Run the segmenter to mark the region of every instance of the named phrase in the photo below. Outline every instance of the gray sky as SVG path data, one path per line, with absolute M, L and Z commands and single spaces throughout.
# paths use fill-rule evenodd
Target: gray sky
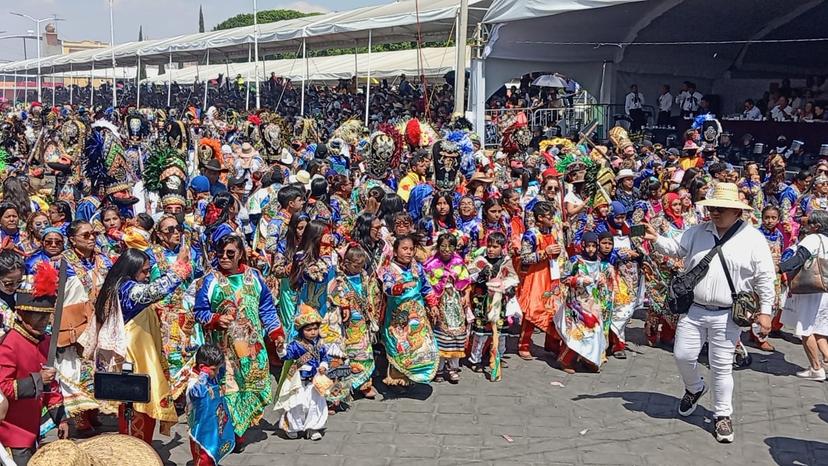
M 114 0 L 115 43 L 137 40 L 139 25 L 143 25 L 144 39 L 155 39 L 198 31 L 198 13 L 199 5 L 203 6 L 205 25 L 207 31 L 223 20 L 240 13 L 252 12 L 252 0 Z M 34 29 L 33 21 L 8 14 L 12 11 L 23 13 L 39 19 L 55 14 L 64 21 L 56 23 L 60 38 L 72 40 L 96 40 L 109 42 L 110 37 L 108 0 L 3 0 L 0 9 L 0 30 L 3 36 L 22 34 Z M 292 9 L 309 12 L 341 11 L 365 6 L 389 3 L 393 0 L 258 0 L 258 9 Z M 0 41 L 0 60 L 15 60 L 23 58 L 23 43 L 20 39 Z M 29 58 L 36 51 L 34 41 L 29 41 Z

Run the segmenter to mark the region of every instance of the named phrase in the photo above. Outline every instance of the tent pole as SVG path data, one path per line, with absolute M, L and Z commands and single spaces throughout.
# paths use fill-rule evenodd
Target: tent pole
M 468 0 L 461 0 L 459 10 L 456 49 L 455 84 L 454 109 L 454 114 L 465 115 L 465 56 L 467 36 L 468 4 Z
M 114 47 L 114 27 L 113 0 L 109 0 L 110 26 L 110 41 L 111 63 L 113 70 L 112 104 L 113 108 L 117 108 L 117 79 L 115 67 L 116 67 L 116 63 Z
M 249 112 L 250 88 L 250 66 L 251 56 L 251 48 L 249 43 L 248 46 L 248 65 L 246 74 L 245 91 L 245 110 Z
M 25 87 L 24 96 L 24 103 L 27 108 L 28 106 L 28 82 L 29 76 L 27 73 L 25 76 L 25 84 L 24 89 Z M 38 77 L 39 79 L 39 74 Z
M 203 103 L 203 110 L 206 111 L 207 107 L 208 90 L 209 82 L 209 75 L 205 80 L 204 98 Z M 208 47 L 207 51 L 206 60 L 206 65 L 209 70 L 210 62 L 210 50 Z
M 300 114 L 304 117 L 305 99 L 305 92 L 306 82 L 308 75 L 308 63 L 306 49 L 306 39 L 303 37 L 302 47 L 304 64 L 305 64 L 303 73 L 303 77 L 301 89 L 301 93 Z M 304 36 L 304 30 L 303 33 Z
M 354 46 L 354 88 L 353 90 L 355 93 L 358 88 L 358 43 L 355 39 Z
M 136 108 L 140 108 L 141 83 L 141 60 L 140 55 L 137 57 L 136 80 L 137 87 L 136 94 Z
M 6 74 L 2 74 L 3 86 L 2 88 L 3 90 L 3 98 L 5 98 L 6 94 L 7 83 L 6 80 L 7 77 Z
M 367 77 L 366 81 L 365 104 L 365 123 L 366 127 L 368 126 L 369 116 L 370 91 L 371 81 L 371 61 L 372 39 L 372 30 L 368 30 L 368 43 L 367 66 Z
M 259 56 L 258 41 L 257 7 L 257 1 L 253 0 L 253 7 L 254 11 L 253 15 L 254 23 L 254 62 L 255 60 L 254 74 L 257 85 L 256 86 L 256 109 L 261 108 L 260 101 L 260 93 L 258 77 Z
M 168 75 L 168 90 L 167 107 L 171 107 L 171 96 L 172 74 L 172 52 L 170 52 L 169 55 L 169 64 L 167 73 Z
M 52 66 L 50 79 L 52 91 L 52 107 L 55 107 L 56 96 L 55 95 L 55 81 L 54 70 L 54 66 Z
M 69 102 L 70 106 L 73 105 L 73 85 L 75 84 L 74 77 L 74 75 L 72 79 L 71 78 L 71 83 L 69 87 L 70 91 Z M 74 65 L 70 64 L 70 73 L 73 73 L 73 66 Z
M 14 83 L 13 86 L 13 97 L 12 102 L 14 106 L 17 103 L 18 85 L 18 83 L 17 70 L 15 70 L 13 74 Z
M 94 113 L 94 62 L 93 60 L 92 65 L 90 72 L 89 84 L 90 90 L 90 112 Z

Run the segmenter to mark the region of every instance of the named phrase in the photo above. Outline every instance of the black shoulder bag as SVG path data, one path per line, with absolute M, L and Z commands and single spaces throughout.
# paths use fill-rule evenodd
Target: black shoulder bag
M 684 314 L 688 312 L 694 301 L 694 288 L 708 272 L 710 263 L 713 257 L 720 249 L 735 233 L 742 226 L 743 220 L 738 220 L 705 256 L 704 258 L 691 269 L 684 273 L 675 275 L 670 281 L 667 292 L 667 302 L 669 310 L 673 314 Z
M 740 327 L 750 327 L 756 315 L 759 308 L 758 298 L 754 292 L 737 292 L 734 286 L 721 249 L 719 249 L 718 254 L 724 270 L 727 282 L 730 288 L 733 305 L 731 311 L 731 320 Z

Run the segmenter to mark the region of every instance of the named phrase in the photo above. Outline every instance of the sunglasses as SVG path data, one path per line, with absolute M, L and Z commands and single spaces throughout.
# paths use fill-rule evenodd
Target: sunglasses
M 48 226 L 51 224 L 48 222 L 34 222 L 33 225 L 36 228 L 43 228 Z
M 179 232 L 183 229 L 179 226 L 171 226 L 164 229 L 160 229 L 161 233 L 168 234 L 172 234 L 178 232 Z
M 77 237 L 85 239 L 90 239 L 94 237 L 95 236 L 94 232 L 86 232 L 82 233 L 79 233 L 74 236 Z
M 710 212 L 718 212 L 716 213 L 724 212 L 728 210 L 728 208 L 722 207 L 712 206 L 708 206 L 707 209 Z
M 237 251 L 235 250 L 225 250 L 218 253 L 219 258 L 220 257 L 225 257 L 229 259 L 233 259 L 237 256 Z
M 45 240 L 44 239 L 43 244 L 49 246 L 61 246 L 65 245 L 63 240 L 55 239 L 51 239 L 49 240 Z

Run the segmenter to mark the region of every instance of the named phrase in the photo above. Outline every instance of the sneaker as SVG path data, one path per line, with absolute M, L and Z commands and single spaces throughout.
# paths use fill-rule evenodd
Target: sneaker
M 727 416 L 716 417 L 715 424 L 715 436 L 717 441 L 721 443 L 732 443 L 735 436 L 732 424 L 731 418 Z
M 797 372 L 796 376 L 807 380 L 822 381 L 826 381 L 826 373 L 824 367 L 817 370 L 810 368 L 807 369 L 802 371 Z
M 310 440 L 314 441 L 318 441 L 322 439 L 323 436 L 322 435 L 319 431 L 313 431 L 310 436 Z
M 701 397 L 707 392 L 708 388 L 705 384 L 703 389 L 697 393 L 694 394 L 686 390 L 685 394 L 681 400 L 678 412 L 680 415 L 685 417 L 691 415 L 695 411 L 698 402 Z

